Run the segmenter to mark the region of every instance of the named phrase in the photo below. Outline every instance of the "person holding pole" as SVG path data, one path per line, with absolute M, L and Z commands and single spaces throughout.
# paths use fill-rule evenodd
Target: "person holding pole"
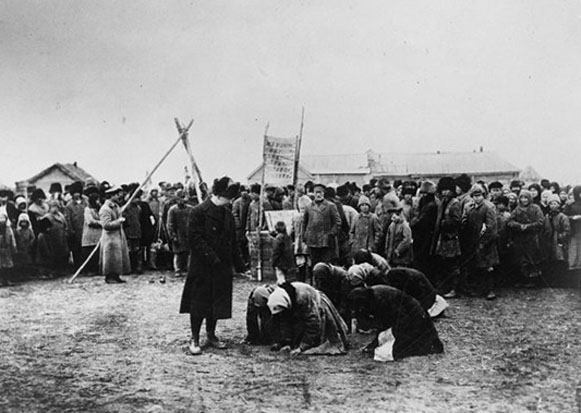
M 192 337 L 189 347 L 191 355 L 201 355 L 200 332 L 202 322 L 206 319 L 206 345 L 219 349 L 226 349 L 226 344 L 217 338 L 215 331 L 217 320 L 231 318 L 232 308 L 233 266 L 240 272 L 244 272 L 244 267 L 238 246 L 234 218 L 228 206 L 239 191 L 240 183 L 234 183 L 229 177 L 225 176 L 214 181 L 211 197 L 192 209 L 188 221 L 188 239 L 190 250 L 190 265 L 181 300 L 180 313 L 189 313 Z
M 101 274 L 105 276 L 105 283 L 125 283 L 126 281 L 120 278 L 120 274 L 128 274 L 131 269 L 128 245 L 123 228 L 123 224 L 126 220 L 122 215 L 120 204 L 123 201 L 124 193 L 121 187 L 114 186 L 105 192 L 107 199 L 99 211 L 99 217 L 103 230 L 101 237 L 100 248 L 100 266 Z

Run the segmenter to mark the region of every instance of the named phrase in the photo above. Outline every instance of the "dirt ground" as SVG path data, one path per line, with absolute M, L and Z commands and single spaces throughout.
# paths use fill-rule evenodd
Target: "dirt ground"
M 347 356 L 314 356 L 291 359 L 288 355 L 269 352 L 268 347 L 255 347 L 239 344 L 245 335 L 244 315 L 247 295 L 256 283 L 241 279 L 235 281 L 234 318 L 218 324 L 218 334 L 229 343 L 229 350 L 210 350 L 198 357 L 188 355 L 189 318 L 177 312 L 184 280 L 169 277 L 166 284 L 157 283 L 158 275 L 127 276 L 128 284 L 107 286 L 101 277 L 85 277 L 70 285 L 62 279 L 30 281 L 0 290 L 0 411 L 49 412 L 107 411 L 112 412 L 224 411 L 229 412 L 327 411 L 332 412 L 372 411 L 395 412 L 516 412 L 525 411 L 577 412 L 581 401 L 581 305 L 578 291 L 569 289 L 503 290 L 496 301 L 488 302 L 482 299 L 460 299 L 452 301 L 446 317 L 437 321 L 436 326 L 445 347 L 445 354 L 426 357 L 415 357 L 392 363 L 378 363 L 358 350 L 372 338 L 356 334 L 352 336 L 352 349 Z

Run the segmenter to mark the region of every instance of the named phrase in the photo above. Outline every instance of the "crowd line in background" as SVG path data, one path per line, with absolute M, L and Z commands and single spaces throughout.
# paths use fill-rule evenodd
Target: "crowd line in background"
M 260 218 L 260 210 L 294 210 L 298 211 L 289 229 L 280 221 L 275 227 L 272 262 L 279 280 L 313 282 L 313 269 L 317 263 L 324 263 L 357 271 L 362 262 L 367 261 L 391 267 L 410 267 L 422 271 L 438 291 L 448 298 L 479 293 L 493 300 L 498 282 L 532 287 L 567 270 L 581 268 L 581 186 L 561 188 L 558 183 L 545 180 L 527 185 L 517 180 L 504 184 L 500 182 L 473 182 L 466 174 L 456 177 L 444 177 L 435 182 L 373 180 L 361 187 L 349 182 L 336 186 L 307 182 L 299 188 L 266 186 L 262 192 L 259 184 L 243 186 L 231 206 L 239 245 L 246 268 L 250 268 L 249 234 L 260 229 L 266 230 L 266 220 Z M 99 243 L 100 251 L 92 257 L 85 270 L 87 274 L 104 274 L 108 283 L 124 282 L 119 275 L 131 273 L 140 274 L 145 270 L 172 269 L 178 278 L 187 274 L 190 248 L 188 237 L 188 216 L 198 201 L 190 187 L 163 182 L 146 193 L 140 191 L 122 212 L 121 207 L 139 185 L 112 186 L 105 182 L 76 182 L 63 189 L 59 183 L 52 184 L 47 195 L 42 189 L 28 188 L 28 197 L 0 189 L 0 264 L 2 285 L 16 280 L 21 273 L 66 274 L 79 267 Z

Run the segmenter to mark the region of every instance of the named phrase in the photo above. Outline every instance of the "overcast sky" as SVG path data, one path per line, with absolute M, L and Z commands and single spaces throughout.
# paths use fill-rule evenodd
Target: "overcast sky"
M 545 177 L 581 184 L 581 2 L 564 0 L 434 1 L 198 1 L 48 1 L 2 0 L 0 8 L 0 182 L 9 183 L 28 178 L 54 162 L 76 162 L 99 179 L 117 183 L 141 180 L 177 137 L 172 118 L 196 118 L 190 137 L 205 180 L 227 173 L 242 181 L 261 160 L 262 134 L 268 120 L 272 136 L 295 136 L 299 130 L 301 106 L 306 106 L 303 152 L 309 154 L 365 152 L 470 151 L 479 147 L 498 152 L 521 169 L 530 164 Z M 153 180 L 181 180 L 187 159 L 180 146 Z

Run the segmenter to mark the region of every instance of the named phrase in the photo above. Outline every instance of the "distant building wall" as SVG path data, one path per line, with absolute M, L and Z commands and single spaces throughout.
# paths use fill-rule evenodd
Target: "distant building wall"
M 46 193 L 48 194 L 48 191 L 52 183 L 60 183 L 63 189 L 66 185 L 70 185 L 73 181 L 70 177 L 66 175 L 61 171 L 55 168 L 47 174 L 35 181 L 23 181 L 17 183 L 17 192 L 25 192 L 28 185 L 34 185 L 38 188 L 42 189 Z

